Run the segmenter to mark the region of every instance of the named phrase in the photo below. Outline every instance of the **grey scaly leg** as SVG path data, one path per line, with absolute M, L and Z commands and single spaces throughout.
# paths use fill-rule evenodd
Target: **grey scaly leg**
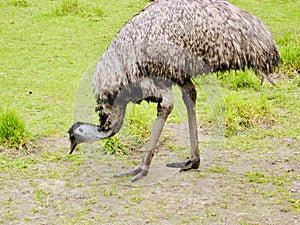
M 197 127 L 196 112 L 195 108 L 196 96 L 196 90 L 194 85 L 190 79 L 187 79 L 183 86 L 182 87 L 182 96 L 187 109 L 188 119 L 189 128 L 190 142 L 190 158 L 186 160 L 178 162 L 168 163 L 167 164 L 168 167 L 179 168 L 184 171 L 187 170 L 192 169 L 196 169 L 199 167 L 200 163 L 200 157 L 198 147 L 198 138 Z
M 132 179 L 133 182 L 138 180 L 147 175 L 149 170 L 153 155 L 156 148 L 163 128 L 168 116 L 171 112 L 173 108 L 173 101 L 174 103 L 173 96 L 170 88 L 166 90 L 162 90 L 162 102 L 158 103 L 157 112 L 157 117 L 154 123 L 154 125 L 152 129 L 151 135 L 148 147 L 147 146 L 146 154 L 142 162 L 141 166 L 138 167 L 133 169 L 126 172 L 122 172 L 118 174 L 115 175 L 115 177 L 130 176 L 134 176 Z

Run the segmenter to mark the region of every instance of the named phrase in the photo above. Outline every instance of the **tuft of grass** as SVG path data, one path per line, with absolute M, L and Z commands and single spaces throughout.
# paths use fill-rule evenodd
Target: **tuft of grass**
M 128 123 L 127 125 L 129 129 L 129 131 L 139 142 L 143 142 L 144 139 L 149 137 L 151 133 L 152 123 L 155 120 L 156 116 L 156 107 L 151 107 L 155 105 L 153 104 L 149 104 L 145 102 L 143 102 L 139 105 L 132 105 L 128 114 Z
M 114 186 L 108 189 L 104 190 L 104 196 L 118 196 L 118 192 L 117 191 L 116 186 Z
M 34 190 L 35 194 L 34 200 L 35 199 L 36 201 L 40 201 L 43 200 L 48 194 L 49 196 L 49 191 L 45 190 L 45 188 L 38 188 Z
M 57 16 L 77 15 L 84 17 L 103 17 L 104 13 L 102 8 L 98 5 L 94 4 L 85 4 L 77 0 L 65 0 L 59 5 L 55 6 L 53 10 L 52 11 L 52 15 Z
M 108 154 L 121 155 L 128 155 L 129 153 L 129 151 L 119 138 L 118 136 L 114 136 L 108 139 L 104 140 L 104 144 L 103 151 Z
M 234 71 L 234 70 L 222 72 L 223 73 L 217 73 L 217 77 L 222 83 L 222 85 L 229 89 L 234 90 L 249 88 L 256 90 L 260 89 L 260 79 L 252 69 L 245 69 L 244 71 L 242 70 Z
M 20 149 L 27 146 L 26 145 L 29 135 L 25 127 L 25 122 L 20 118 L 15 110 L 8 109 L 4 110 L 5 109 L 0 109 L 0 145 L 2 145 L 9 148 L 15 148 Z
M 300 71 L 300 40 L 299 36 L 300 35 L 295 32 L 290 32 L 278 35 L 277 36 L 277 42 L 281 57 L 281 61 L 283 65 L 283 66 L 287 66 L 293 68 L 297 71 Z
M 260 183 L 266 183 L 270 181 L 270 178 L 264 174 L 260 172 L 254 171 L 256 172 L 249 171 L 245 173 L 246 178 L 247 182 L 262 184 Z
M 268 104 L 267 99 L 264 95 L 244 95 L 243 92 L 231 92 L 225 97 L 226 113 L 226 127 L 227 125 L 226 135 L 229 136 L 234 135 L 240 132 L 243 132 L 250 128 L 257 126 L 262 126 L 266 127 L 270 126 L 276 122 L 275 116 L 271 108 L 270 104 Z
M 139 105 L 128 104 L 126 114 L 124 119 L 124 123 L 120 132 L 114 136 L 108 139 L 103 141 L 104 145 L 103 149 L 105 153 L 119 155 L 126 155 L 130 154 L 130 150 L 139 148 L 145 145 L 146 140 L 150 137 L 151 133 L 152 124 L 155 119 L 156 115 L 156 109 L 153 104 L 149 104 L 145 102 L 143 102 Z
M 27 0 L 12 0 L 8 2 L 10 5 L 17 7 L 28 7 L 29 5 L 29 1 Z
M 207 170 L 214 173 L 227 174 L 228 172 L 228 167 L 226 166 L 215 166 L 217 167 L 212 167 Z
M 132 202 L 135 203 L 139 203 L 143 201 L 145 199 L 141 196 L 133 196 L 131 199 Z
M 291 198 L 287 201 L 291 203 L 291 204 L 294 208 L 296 212 L 300 212 L 300 200 L 298 199 Z

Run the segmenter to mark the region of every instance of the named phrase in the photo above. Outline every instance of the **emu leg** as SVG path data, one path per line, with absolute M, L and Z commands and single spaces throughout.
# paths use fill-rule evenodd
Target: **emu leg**
M 157 117 L 153 126 L 152 130 L 149 144 L 146 151 L 146 154 L 142 161 L 141 166 L 138 167 L 128 171 L 119 173 L 114 176 L 116 177 L 130 176 L 134 176 L 132 179 L 133 182 L 138 180 L 142 178 L 147 175 L 149 170 L 153 155 L 156 148 L 163 128 L 168 116 L 171 112 L 173 108 L 173 97 L 171 91 L 172 90 L 169 90 L 168 95 L 166 95 L 162 102 L 158 104 L 157 111 Z
M 166 118 L 161 117 L 157 117 L 153 126 L 149 144 L 147 148 L 146 154 L 142 162 L 141 166 L 138 167 L 125 172 L 122 172 L 115 175 L 115 177 L 134 176 L 132 179 L 133 182 L 138 180 L 147 175 L 154 153 L 156 147 L 162 130 L 166 120 Z
M 182 88 L 182 96 L 187 109 L 188 119 L 189 128 L 190 142 L 190 158 L 186 160 L 178 162 L 167 163 L 167 167 L 180 168 L 181 168 L 181 172 L 182 171 L 193 169 L 197 169 L 199 167 L 200 163 L 200 159 L 198 147 L 198 138 L 197 127 L 196 112 L 195 108 L 196 96 L 196 92 L 195 87 L 191 80 L 189 78 L 185 83 Z

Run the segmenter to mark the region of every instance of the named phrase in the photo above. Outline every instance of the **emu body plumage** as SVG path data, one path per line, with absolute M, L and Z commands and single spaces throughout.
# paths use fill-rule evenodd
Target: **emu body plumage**
M 257 18 L 235 6 L 223 0 L 156 0 L 148 5 L 121 28 L 98 63 L 94 76 L 94 92 L 98 105 L 100 121 L 100 126 L 80 123 L 75 123 L 70 129 L 71 153 L 78 143 L 103 139 L 111 136 L 118 132 L 121 127 L 127 103 L 145 100 L 159 103 L 157 117 L 154 125 L 146 155 L 140 167 L 118 175 L 123 176 L 134 175 L 133 180 L 137 180 L 146 175 L 163 126 L 173 106 L 173 98 L 170 87 L 175 84 L 181 87 L 183 99 L 187 107 L 191 147 L 191 157 L 186 161 L 168 164 L 172 167 L 179 167 L 185 170 L 198 167 L 200 162 L 195 111 L 196 91 L 190 76 L 205 74 L 212 72 L 236 69 L 252 68 L 262 76 L 264 74 L 267 78 L 278 64 L 280 57 L 274 40 L 271 33 L 265 25 Z

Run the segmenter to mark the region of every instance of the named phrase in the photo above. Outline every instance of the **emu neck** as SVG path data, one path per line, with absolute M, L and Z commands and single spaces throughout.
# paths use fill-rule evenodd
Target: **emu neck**
M 100 126 L 92 124 L 86 123 L 84 123 L 78 127 L 75 131 L 75 132 L 80 138 L 79 142 L 92 142 L 100 140 L 111 137 L 119 131 L 123 123 L 123 120 L 125 112 L 125 107 L 114 107 L 114 109 L 110 118 L 109 121 L 105 121 L 112 125 L 111 126 L 107 131 L 100 130 Z
M 111 127 L 114 135 L 115 134 L 121 129 L 121 128 L 123 124 L 124 115 L 125 115 L 126 106 L 117 104 L 117 105 L 114 106 L 111 118 Z

